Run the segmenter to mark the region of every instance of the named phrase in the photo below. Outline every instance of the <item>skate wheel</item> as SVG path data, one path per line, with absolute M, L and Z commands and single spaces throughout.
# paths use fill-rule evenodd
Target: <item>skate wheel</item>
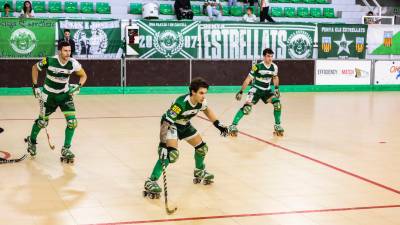
M 197 178 L 194 178 L 193 181 L 194 184 L 197 184 L 201 182 L 201 180 Z
M 154 199 L 156 196 L 152 193 L 149 194 L 150 199 Z
M 160 194 L 156 194 L 155 198 L 158 199 L 162 196 Z
M 209 185 L 213 183 L 213 181 L 211 180 L 203 180 L 203 184 L 205 185 Z
M 142 192 L 143 196 L 143 197 L 147 197 L 147 192 L 145 191 Z

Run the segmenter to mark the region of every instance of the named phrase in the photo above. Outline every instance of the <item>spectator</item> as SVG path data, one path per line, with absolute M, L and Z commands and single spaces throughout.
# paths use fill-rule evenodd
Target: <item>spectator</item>
M 220 0 L 205 0 L 204 8 L 202 9 L 205 9 L 210 20 L 213 20 L 215 15 L 217 20 L 220 20 L 223 14 L 222 11 L 222 6 L 220 2 Z
M 175 2 L 174 6 L 176 15 L 178 20 L 185 19 L 193 19 L 194 14 L 193 13 L 191 7 L 190 0 L 175 0 Z
M 70 30 L 68 29 L 64 29 L 64 38 L 59 40 L 58 41 L 58 45 L 60 45 L 60 43 L 65 42 L 69 43 L 69 44 L 71 47 L 71 56 L 69 57 L 72 57 L 75 52 L 75 43 L 70 37 Z
M 233 6 L 237 4 L 237 0 L 228 0 L 228 5 L 229 7 Z
M 376 24 L 380 23 L 381 19 L 377 19 L 373 17 L 374 15 L 375 14 L 371 11 L 370 10 L 367 14 L 367 16 L 371 16 L 369 17 L 364 18 L 364 24 Z
M 11 12 L 10 11 L 10 6 L 7 2 L 5 5 L 4 3 L 4 11 L 1 16 L 4 17 L 13 17 L 13 13 Z
M 264 22 L 266 18 L 269 22 L 275 22 L 272 18 L 272 17 L 268 15 L 269 9 L 269 0 L 261 0 L 260 17 L 260 22 Z
M 257 0 L 244 0 L 244 3 L 249 3 L 249 6 L 254 6 L 254 3 L 259 1 Z
M 23 18 L 30 18 L 34 17 L 34 11 L 32 7 L 32 5 L 30 1 L 25 1 L 23 5 L 23 9 L 21 11 L 20 17 Z
M 253 14 L 253 9 L 252 7 L 248 7 L 247 9 L 247 13 L 243 16 L 243 21 L 248 22 L 255 22 L 257 21 L 257 17 Z

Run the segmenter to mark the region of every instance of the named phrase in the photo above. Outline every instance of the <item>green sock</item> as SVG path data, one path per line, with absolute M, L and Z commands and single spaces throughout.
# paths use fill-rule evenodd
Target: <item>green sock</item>
M 274 114 L 275 124 L 280 124 L 281 122 L 281 110 L 274 110 Z
M 279 99 L 274 99 L 276 98 L 272 99 L 273 104 L 274 108 L 274 114 L 275 124 L 280 124 L 281 122 L 281 105 Z
M 158 159 L 151 174 L 150 179 L 154 181 L 158 180 L 162 173 L 163 167 L 162 168 L 162 163 L 160 159 Z M 169 160 L 167 160 L 169 159 L 165 160 L 165 166 L 167 167 L 169 164 Z
M 32 127 L 31 133 L 30 136 L 31 142 L 36 143 L 37 137 L 41 130 L 42 129 L 38 126 L 36 121 L 35 121 Z
M 71 146 L 72 139 L 74 134 L 75 128 L 70 128 L 66 127 L 65 131 L 65 135 L 64 146 L 67 147 Z
M 67 124 L 69 120 L 74 120 L 75 125 L 74 123 L 72 126 L 68 124 L 65 130 L 65 135 L 64 146 L 66 147 L 70 147 L 71 145 L 72 139 L 74 134 L 75 128 L 77 124 L 75 123 L 77 123 L 75 115 L 71 116 L 66 116 Z
M 237 125 L 244 115 L 243 109 L 241 107 L 236 114 L 232 123 L 233 125 Z
M 205 156 L 203 156 L 195 152 L 194 156 L 195 160 L 195 166 L 198 170 L 199 169 L 203 170 L 205 168 L 204 159 L 205 161 Z

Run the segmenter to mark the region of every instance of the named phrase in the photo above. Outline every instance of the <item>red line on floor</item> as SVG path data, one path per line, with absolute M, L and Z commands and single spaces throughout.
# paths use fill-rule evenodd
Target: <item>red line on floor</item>
M 377 182 L 361 176 L 333 165 L 323 162 L 319 160 L 306 155 L 295 151 L 277 144 L 268 141 L 252 135 L 239 131 L 239 133 L 248 137 L 259 141 L 270 145 L 276 148 L 283 150 L 292 154 L 296 155 L 314 162 L 325 166 L 345 174 L 356 178 L 374 185 L 387 190 L 393 192 L 400 195 L 400 191 Z M 205 120 L 209 120 L 201 116 L 197 116 L 201 119 Z
M 328 212 L 347 211 L 362 210 L 375 209 L 396 208 L 400 208 L 400 205 L 383 205 L 379 206 L 371 206 L 359 207 L 337 208 L 320 209 L 308 210 L 289 211 L 275 212 L 260 213 L 246 214 L 235 214 L 227 215 L 213 216 L 193 217 L 177 218 L 167 219 L 145 220 L 130 221 L 122 222 L 103 223 L 93 224 L 91 225 L 119 225 L 134 224 L 157 223 L 169 222 L 186 221 L 204 220 L 219 219 L 232 218 L 253 217 L 268 216 L 279 215 L 296 214 L 319 213 Z
M 8 152 L 4 151 L 0 151 L 0 153 L 3 153 L 4 155 L 4 157 L 0 157 L 0 158 L 5 159 L 9 159 L 11 156 L 12 155 Z
M 325 166 L 335 170 L 351 176 L 369 183 L 379 187 L 395 193 L 400 194 L 400 191 L 377 182 L 361 176 L 333 165 L 323 162 L 319 160 L 306 155 L 295 151 L 285 147 L 279 145 L 260 138 L 254 136 L 243 132 L 238 132 L 246 136 L 257 140 L 261 142 L 263 142 L 272 146 L 304 158 Z

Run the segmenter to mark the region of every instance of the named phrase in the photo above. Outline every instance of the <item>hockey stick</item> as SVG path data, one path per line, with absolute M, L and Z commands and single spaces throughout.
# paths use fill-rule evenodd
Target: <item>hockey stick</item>
M 25 159 L 27 156 L 25 153 L 22 157 L 14 159 L 8 159 L 0 158 L 0 164 L 13 163 L 19 162 Z
M 173 209 L 169 209 L 168 204 L 168 198 L 167 185 L 166 172 L 166 168 L 164 160 L 161 160 L 163 169 L 163 179 L 164 189 L 165 209 L 168 215 L 170 215 L 176 212 L 177 211 L 177 207 L 176 207 Z
M 41 96 L 39 96 L 40 111 L 40 115 L 44 120 L 45 116 L 44 102 Z M 45 130 L 47 138 L 48 144 L 52 151 L 53 150 L 55 149 L 55 146 L 51 143 L 49 134 L 46 126 L 45 129 Z

